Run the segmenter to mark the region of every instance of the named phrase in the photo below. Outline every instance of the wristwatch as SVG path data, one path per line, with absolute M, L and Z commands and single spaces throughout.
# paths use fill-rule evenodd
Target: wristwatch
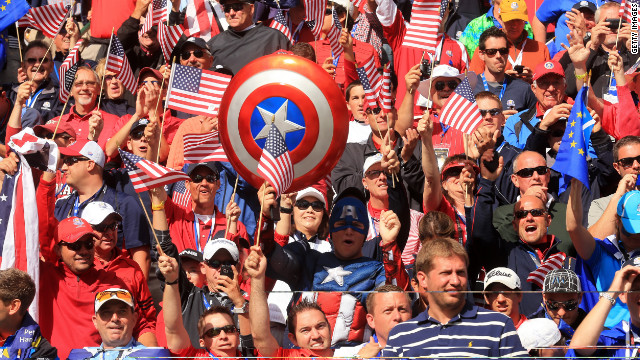
M 287 208 L 287 207 L 280 206 L 279 210 L 280 210 L 281 213 L 288 214 L 292 214 L 293 210 L 293 208 L 291 207 Z
M 232 313 L 237 314 L 244 314 L 248 312 L 248 301 L 245 301 L 242 307 L 238 308 L 234 306 L 232 309 Z

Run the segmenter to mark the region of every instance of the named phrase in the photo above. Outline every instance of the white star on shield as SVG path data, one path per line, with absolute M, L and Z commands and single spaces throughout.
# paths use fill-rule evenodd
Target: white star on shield
M 331 268 L 324 266 L 323 267 L 327 272 L 328 273 L 326 278 L 322 281 L 322 285 L 331 281 L 335 281 L 339 286 L 343 286 L 344 284 L 344 276 L 350 275 L 353 272 L 345 270 L 342 266 L 334 267 L 336 268 Z
M 258 140 L 260 139 L 267 138 L 272 120 L 274 118 L 274 123 L 281 134 L 286 141 L 286 133 L 304 129 L 304 127 L 286 119 L 287 115 L 287 108 L 289 100 L 285 100 L 278 110 L 274 113 L 268 111 L 258 106 L 257 108 L 262 116 L 265 126 L 261 130 L 254 140 Z

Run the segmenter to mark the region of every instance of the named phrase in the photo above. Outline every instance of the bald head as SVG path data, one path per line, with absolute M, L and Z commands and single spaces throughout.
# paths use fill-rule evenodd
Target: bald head
M 520 191 L 520 195 L 523 196 L 532 187 L 537 187 L 544 188 L 542 192 L 546 193 L 546 189 L 548 185 L 550 176 L 550 172 L 547 166 L 545 158 L 537 152 L 529 151 L 525 151 L 516 157 L 513 163 L 513 172 L 511 179 L 514 184 Z

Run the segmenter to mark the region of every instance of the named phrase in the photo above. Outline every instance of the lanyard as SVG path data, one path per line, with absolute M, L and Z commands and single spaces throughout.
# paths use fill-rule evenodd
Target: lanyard
M 195 214 L 194 212 L 194 230 L 195 242 L 196 248 L 198 252 L 202 252 L 200 249 L 200 231 L 199 220 Z M 207 242 L 210 239 L 212 231 L 214 227 L 215 216 L 215 212 L 214 210 L 214 214 L 211 220 L 211 227 L 207 238 Z
M 368 213 L 369 221 L 369 225 L 370 231 L 374 232 L 373 233 L 373 237 L 370 239 L 375 239 L 379 234 L 379 233 L 376 229 L 376 224 L 379 224 L 379 219 L 375 219 L 370 215 L 372 214 Z
M 501 100 L 505 92 L 507 85 L 507 79 L 505 75 L 505 78 L 504 78 L 501 91 L 499 95 L 499 99 Z M 480 75 L 482 76 L 481 77 L 483 82 L 483 84 L 485 91 L 491 91 L 486 80 L 484 73 Z
M 627 359 L 636 357 L 639 348 L 635 348 L 632 353 L 631 351 L 631 347 L 635 347 L 635 343 L 634 338 L 638 338 L 638 335 L 634 334 L 629 323 L 627 321 L 623 321 L 622 324 L 623 330 L 625 331 L 626 343 L 625 356 Z
M 79 195 L 76 199 L 74 203 L 73 210 L 73 216 L 77 217 L 79 212 Z
M 207 311 L 210 308 L 211 306 L 210 302 L 206 299 L 204 292 L 203 291 L 202 296 L 204 305 Z
M 521 65 L 523 53 L 524 48 L 527 42 L 527 38 L 524 39 L 526 40 L 524 40 L 519 53 L 514 62 L 510 55 L 508 57 L 509 62 L 511 63 L 512 67 L 514 67 L 517 65 Z
M 442 49 L 444 44 L 445 34 L 443 34 L 441 38 L 440 42 L 437 48 L 436 49 L 436 53 L 438 57 L 436 59 L 436 64 L 439 64 L 440 62 L 441 57 L 442 53 Z
M 40 89 L 40 90 L 30 97 L 26 102 L 26 107 L 32 108 L 39 95 L 41 94 L 44 89 Z

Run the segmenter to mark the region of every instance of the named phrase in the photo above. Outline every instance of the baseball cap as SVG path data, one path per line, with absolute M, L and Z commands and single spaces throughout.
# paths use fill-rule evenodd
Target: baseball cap
M 382 161 L 382 157 L 383 157 L 381 153 L 377 153 L 375 154 L 370 156 L 366 158 L 363 167 L 363 175 L 366 173 L 371 166 Z
M 190 37 L 185 40 L 185 41 L 180 47 L 180 51 L 188 44 L 193 44 L 198 47 L 205 50 L 209 51 L 209 48 L 205 40 L 201 38 L 197 37 Z
M 192 249 L 186 249 L 179 253 L 179 257 L 182 258 L 190 259 L 198 262 L 202 262 L 203 260 L 203 254 L 200 252 L 196 250 Z
M 480 169 L 477 164 L 474 163 L 470 161 L 451 161 L 444 166 L 441 172 L 441 179 L 444 180 L 444 177 L 447 171 L 452 168 L 456 168 L 458 167 L 462 168 L 466 166 L 467 165 L 471 165 L 476 174 L 476 175 L 480 173 Z
M 112 217 L 121 223 L 122 219 L 122 216 L 116 212 L 114 208 L 109 204 L 105 202 L 99 201 L 93 201 L 88 204 L 85 208 L 82 213 L 82 218 L 90 224 L 93 225 L 98 225 L 104 222 L 108 217 Z
M 104 167 L 105 159 L 105 155 L 103 151 L 97 143 L 93 141 L 85 141 L 87 142 L 76 141 L 75 143 L 67 147 L 60 147 L 60 153 L 64 156 L 74 156 L 78 157 L 83 156 L 95 162 L 98 166 Z
M 149 124 L 150 120 L 146 118 L 139 118 L 139 119 L 135 121 L 132 125 L 130 129 L 129 134 L 133 134 L 138 128 L 144 128 Z
M 77 241 L 86 235 L 90 235 L 94 236 L 93 230 L 90 224 L 85 220 L 81 218 L 77 217 L 71 217 L 61 220 L 56 229 L 54 237 L 57 244 L 61 241 L 69 243 L 73 243 Z
M 548 347 L 555 345 L 561 340 L 561 334 L 557 326 L 553 320 L 546 318 L 535 318 L 526 321 L 519 326 L 517 333 L 521 341 L 523 347 L 529 351 L 533 349 Z
M 537 65 L 534 71 L 533 76 L 534 81 L 546 75 L 551 74 L 555 74 L 560 76 L 564 78 L 565 74 L 564 70 L 560 64 L 554 60 L 549 60 L 551 61 L 544 62 Z
M 136 85 L 140 85 L 140 84 L 142 80 L 143 79 L 148 76 L 152 76 L 159 80 L 160 82 L 163 78 L 162 74 L 160 71 L 150 67 L 146 67 L 142 69 L 141 69 L 136 82 Z
M 595 4 L 591 2 L 586 0 L 582 0 L 573 5 L 572 9 L 576 9 L 580 11 L 588 10 L 594 13 L 596 12 L 597 8 Z
M 94 304 L 95 313 L 97 313 L 102 306 L 106 303 L 112 300 L 116 301 L 120 301 L 135 309 L 133 296 L 128 290 L 119 288 L 109 288 L 109 289 L 96 293 Z
M 308 187 L 298 192 L 296 197 L 296 201 L 305 197 L 310 196 L 315 198 L 320 201 L 324 204 L 326 205 L 326 202 L 323 194 L 318 190 L 312 187 Z
M 431 86 L 432 81 L 436 81 L 439 77 L 453 77 L 457 78 L 462 81 L 465 77 L 465 74 L 461 74 L 457 68 L 447 65 L 438 65 L 433 68 L 432 73 L 430 78 L 425 80 L 421 81 L 417 91 L 423 96 L 427 98 L 429 97 Z M 477 81 L 477 76 L 475 72 L 469 71 L 466 76 L 468 77 L 470 85 L 473 90 Z
M 516 19 L 519 19 L 524 21 L 528 21 L 528 14 L 526 2 L 523 0 L 505 0 L 500 3 L 500 16 L 504 23 L 505 22 Z
M 579 293 L 582 291 L 580 281 L 575 272 L 569 269 L 562 268 L 551 271 L 547 273 L 544 280 L 543 289 L 543 293 Z
M 41 138 L 45 138 L 45 134 L 49 133 L 53 134 L 54 132 L 57 134 L 67 133 L 69 135 L 74 138 L 77 136 L 73 128 L 69 122 L 61 122 L 58 126 L 58 121 L 51 120 L 46 123 L 42 125 L 38 125 L 33 128 L 35 135 Z M 55 131 L 57 126 L 57 132 Z
M 632 234 L 640 233 L 640 191 L 634 190 L 624 194 L 618 202 L 617 213 L 620 217 L 625 231 Z
M 199 167 L 205 167 L 211 170 L 214 174 L 219 175 L 219 172 L 216 166 L 216 162 L 206 162 L 202 163 L 194 163 L 189 165 L 186 170 L 186 174 L 189 175 Z
M 498 283 L 502 284 L 513 290 L 520 289 L 521 287 L 521 282 L 519 277 L 514 271 L 509 268 L 503 267 L 499 267 L 493 269 L 486 274 L 484 285 L 484 290 L 486 290 L 491 284 Z
M 208 242 L 205 247 L 203 254 L 204 261 L 208 261 L 220 250 L 224 250 L 228 251 L 231 256 L 236 263 L 239 259 L 239 252 L 237 247 L 235 243 L 227 239 L 221 238 L 217 238 Z

